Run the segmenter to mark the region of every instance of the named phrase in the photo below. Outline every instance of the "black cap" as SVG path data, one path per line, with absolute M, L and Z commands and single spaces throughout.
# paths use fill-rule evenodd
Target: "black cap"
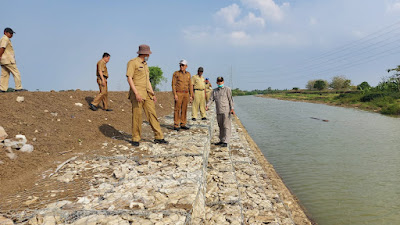
M 10 34 L 16 33 L 10 28 L 8 27 L 4 29 L 4 33 L 8 32 L 6 33 L 12 33 Z
M 217 77 L 217 82 L 221 82 L 225 80 L 224 79 L 223 77 Z
M 198 72 L 203 72 L 203 67 L 199 67 L 198 70 Z

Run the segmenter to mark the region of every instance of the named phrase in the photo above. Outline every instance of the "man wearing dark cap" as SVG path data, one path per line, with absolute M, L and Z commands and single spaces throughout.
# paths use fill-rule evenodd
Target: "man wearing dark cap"
M 24 89 L 22 89 L 21 78 L 20 73 L 16 65 L 15 55 L 12 44 L 10 40 L 15 32 L 10 28 L 4 28 L 4 36 L 0 40 L 0 61 L 1 69 L 0 88 L 0 92 L 6 92 L 8 88 L 10 73 L 12 73 L 14 77 L 15 85 L 15 91 L 27 91 Z
M 208 102 L 211 96 L 212 90 L 212 86 L 210 82 L 209 83 L 209 78 L 206 78 L 205 81 L 206 97 L 206 102 Z
M 108 108 L 108 90 L 107 86 L 108 72 L 106 64 L 109 62 L 110 58 L 110 54 L 108 53 L 104 53 L 102 59 L 101 59 L 97 62 L 96 71 L 97 78 L 97 82 L 99 86 L 100 92 L 95 98 L 89 105 L 91 110 L 96 111 L 101 101 L 103 104 L 103 109 L 106 111 L 111 111 L 113 110 Z
M 129 94 L 129 98 L 132 104 L 132 146 L 139 146 L 139 142 L 141 139 L 142 117 L 142 111 L 143 109 L 154 133 L 155 138 L 154 142 L 160 144 L 166 144 L 168 143 L 164 138 L 156 113 L 155 106 L 156 97 L 151 85 L 149 77 L 149 69 L 147 63 L 150 54 L 152 53 L 149 46 L 144 44 L 139 46 L 138 57 L 135 58 L 129 61 L 127 65 L 127 71 L 126 75 L 130 87 Z
M 214 100 L 216 105 L 217 120 L 220 132 L 219 131 L 219 136 L 220 142 L 216 143 L 216 145 L 220 145 L 222 147 L 227 147 L 230 140 L 231 132 L 231 114 L 234 114 L 234 109 L 233 102 L 232 93 L 230 88 L 224 86 L 224 81 L 223 77 L 217 77 L 217 83 L 218 87 L 213 90 L 210 100 L 207 104 L 206 109 L 207 110 Z
M 206 98 L 205 81 L 203 75 L 202 77 L 203 71 L 203 67 L 199 67 L 198 69 L 198 73 L 191 78 L 191 80 L 193 87 L 194 95 L 194 99 L 192 107 L 192 120 L 195 122 L 198 114 L 198 110 L 200 109 L 200 112 L 202 120 L 206 120 L 205 104 L 206 104 L 205 100 Z
M 187 70 L 186 72 L 187 66 L 187 61 L 183 59 L 179 61 L 180 71 L 175 71 L 172 78 L 172 89 L 174 97 L 175 102 L 174 109 L 174 130 L 179 131 L 181 128 L 186 130 L 190 128 L 186 126 L 187 122 L 187 106 L 189 102 L 192 102 L 193 90 L 191 82 L 191 75 Z

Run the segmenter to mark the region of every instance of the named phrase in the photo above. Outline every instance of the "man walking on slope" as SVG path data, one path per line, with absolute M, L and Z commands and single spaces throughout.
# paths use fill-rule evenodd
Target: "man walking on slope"
M 203 75 L 202 77 L 203 72 L 203 68 L 199 66 L 197 75 L 194 75 L 191 79 L 191 80 L 193 87 L 194 95 L 194 99 L 192 107 L 192 120 L 195 122 L 198 114 L 198 110 L 200 109 L 202 120 L 206 120 L 206 116 L 205 107 L 206 101 L 205 103 L 206 98 L 205 81 Z
M 216 143 L 216 145 L 221 145 L 221 147 L 227 147 L 230 140 L 231 132 L 231 114 L 234 114 L 234 110 L 232 94 L 230 88 L 224 86 L 224 81 L 223 77 L 217 77 L 217 83 L 218 87 L 214 89 L 211 95 L 210 101 L 207 103 L 206 110 L 207 110 L 214 100 L 216 105 L 217 120 L 220 132 L 219 135 L 220 142 Z
M 0 92 L 7 92 L 8 88 L 10 73 L 12 73 L 14 78 L 15 84 L 15 91 L 27 91 L 24 89 L 22 89 L 21 78 L 20 73 L 16 65 L 15 55 L 12 44 L 10 40 L 15 32 L 10 28 L 4 28 L 4 36 L 0 40 L 0 61 L 1 69 L 0 88 Z
M 108 90 L 107 86 L 108 72 L 106 65 L 109 62 L 110 58 L 110 54 L 108 53 L 104 53 L 102 59 L 98 61 L 97 66 L 96 72 L 97 78 L 97 82 L 99 86 L 100 92 L 92 102 L 93 103 L 89 104 L 90 108 L 94 111 L 95 111 L 99 108 L 97 108 L 101 101 L 103 104 L 103 109 L 106 111 L 111 111 L 113 110 L 108 108 Z
M 193 90 L 191 79 L 191 75 L 187 70 L 186 72 L 187 66 L 187 61 L 183 59 L 179 62 L 180 69 L 179 71 L 175 71 L 173 75 L 172 82 L 172 89 L 174 97 L 175 102 L 174 113 L 174 130 L 180 131 L 180 127 L 181 128 L 186 130 L 189 129 L 186 125 L 187 121 L 187 111 L 188 101 L 192 102 Z
M 127 65 L 127 71 L 126 76 L 130 87 L 129 94 L 129 98 L 132 104 L 132 146 L 139 146 L 139 142 L 141 139 L 142 117 L 142 111 L 143 109 L 154 133 L 155 138 L 154 142 L 160 144 L 169 144 L 164 138 L 156 113 L 155 107 L 156 97 L 151 85 L 149 77 L 149 70 L 147 62 L 151 53 L 149 45 L 139 45 L 138 57 L 135 58 L 129 61 Z

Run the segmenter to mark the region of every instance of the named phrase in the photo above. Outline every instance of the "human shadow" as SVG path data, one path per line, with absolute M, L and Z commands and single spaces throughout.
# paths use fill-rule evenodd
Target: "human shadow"
M 160 122 L 160 126 L 166 128 L 170 130 L 173 130 L 174 128 L 174 126 L 173 125 L 161 124 Z M 143 121 L 143 123 L 149 125 L 150 127 L 150 123 L 147 121 Z
M 126 133 L 122 131 L 117 130 L 117 129 L 110 125 L 106 124 L 102 124 L 99 128 L 99 130 L 107 137 L 111 137 L 109 138 L 125 141 L 130 142 L 132 137 L 131 135 Z
M 85 97 L 85 99 L 89 106 L 91 103 L 92 101 L 93 103 L 94 98 L 92 97 Z

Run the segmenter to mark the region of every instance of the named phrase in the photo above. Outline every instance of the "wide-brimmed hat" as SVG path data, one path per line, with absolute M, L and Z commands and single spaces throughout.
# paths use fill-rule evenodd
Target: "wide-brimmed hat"
M 137 54 L 152 54 L 152 52 L 150 50 L 150 46 L 143 44 L 139 46 L 139 52 L 138 50 Z

